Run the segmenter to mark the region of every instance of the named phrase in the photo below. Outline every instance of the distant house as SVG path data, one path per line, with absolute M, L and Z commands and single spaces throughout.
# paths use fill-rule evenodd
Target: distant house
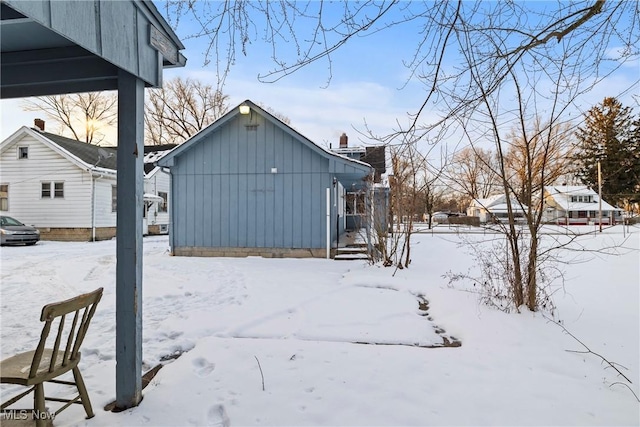
M 173 254 L 192 256 L 241 256 L 256 255 L 270 257 L 325 257 L 338 237 L 346 229 L 344 195 L 347 189 L 358 191 L 365 188 L 372 169 L 370 165 L 335 154 L 320 147 L 248 99 L 159 160 L 158 165 L 170 169 L 174 201 L 171 205 L 170 247 Z
M 481 199 L 473 199 L 466 211 L 468 216 L 478 217 L 481 223 L 494 222 L 508 222 L 508 216 L 507 200 L 505 194 L 500 194 Z M 512 198 L 511 201 L 511 206 L 514 218 L 516 222 L 526 222 L 525 210 L 527 206 L 521 206 L 518 201 Z
M 144 146 L 145 155 L 144 160 L 144 190 L 145 206 L 143 210 L 143 234 L 167 234 L 168 232 L 170 219 L 169 214 L 169 202 L 171 191 L 169 171 L 157 166 L 156 162 L 171 150 L 177 146 L 176 144 L 166 144 L 168 145 L 150 146 Z
M 587 186 L 546 186 L 544 189 L 544 202 L 545 206 L 544 219 L 546 222 L 550 222 L 567 225 L 585 225 L 591 223 L 599 223 L 600 207 L 602 211 L 602 224 L 614 224 L 622 221 L 622 209 L 617 208 L 604 201 L 600 204 L 598 194 L 593 190 Z
M 43 240 L 81 241 L 102 240 L 114 237 L 116 229 L 117 151 L 116 147 L 100 147 L 44 131 L 44 121 L 37 119 L 35 128 L 22 127 L 0 144 L 0 213 L 17 219 L 27 224 L 36 226 L 40 231 Z M 144 234 L 166 232 L 169 221 L 168 205 L 170 197 L 169 175 L 150 165 L 144 184 L 145 189 Z M 154 152 L 168 150 L 172 147 L 153 147 Z M 150 152 L 146 156 L 159 156 Z
M 368 205 L 373 207 L 374 228 L 379 231 L 386 231 L 389 221 L 387 217 L 389 204 L 390 190 L 388 183 L 383 182 L 383 177 L 386 173 L 386 153 L 385 146 L 377 146 L 361 147 L 349 146 L 348 141 L 348 136 L 344 133 L 340 136 L 338 148 L 330 146 L 330 150 L 335 153 L 346 157 L 364 162 L 372 166 L 374 170 L 373 180 L 374 184 L 371 189 L 371 194 L 372 202 Z M 367 206 L 365 203 L 365 194 L 361 191 L 354 191 L 346 187 L 345 199 L 346 207 L 346 227 L 349 229 L 357 229 L 367 220 L 362 218 L 367 215 Z

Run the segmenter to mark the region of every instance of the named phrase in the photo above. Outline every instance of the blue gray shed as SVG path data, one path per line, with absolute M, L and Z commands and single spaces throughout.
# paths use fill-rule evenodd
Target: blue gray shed
M 173 254 L 191 256 L 241 256 L 258 255 L 268 257 L 325 257 L 344 229 L 344 189 L 366 188 L 372 169 L 370 165 L 335 154 L 317 145 L 248 99 L 242 105 L 245 109 L 235 108 L 171 152 L 158 162 L 159 166 L 171 168 L 173 202 L 171 206 L 170 246 Z

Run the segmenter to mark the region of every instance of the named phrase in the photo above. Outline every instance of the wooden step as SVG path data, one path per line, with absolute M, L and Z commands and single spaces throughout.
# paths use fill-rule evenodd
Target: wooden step
M 360 245 L 354 246 L 350 245 L 345 247 L 340 247 L 336 249 L 334 259 L 337 260 L 370 260 L 366 245 Z
M 364 253 L 352 253 L 348 254 L 337 254 L 334 256 L 334 260 L 342 261 L 355 260 L 369 260 L 369 258 L 368 254 Z

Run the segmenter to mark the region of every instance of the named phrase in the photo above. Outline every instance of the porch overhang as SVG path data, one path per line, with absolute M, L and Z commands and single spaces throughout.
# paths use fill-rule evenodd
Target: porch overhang
M 1 80 L 0 97 L 4 99 L 117 89 L 119 71 L 124 70 L 143 80 L 148 88 L 162 85 L 162 67 L 184 66 L 187 60 L 179 51 L 185 48 L 169 28 L 150 1 L 111 2 L 102 0 L 86 1 L 27 1 L 3 0 L 0 4 L 0 40 L 1 46 L 0 69 Z M 114 15 L 121 19 L 107 18 Z
M 184 66 L 187 59 L 179 52 L 185 48 L 151 1 L 139 0 L 118 1 L 104 0 L 71 1 L 67 0 L 0 0 L 0 99 L 19 98 L 118 89 L 118 117 L 116 275 L 116 407 L 122 409 L 137 406 L 141 400 L 142 340 L 142 232 L 144 126 L 144 87 L 161 87 L 163 67 Z

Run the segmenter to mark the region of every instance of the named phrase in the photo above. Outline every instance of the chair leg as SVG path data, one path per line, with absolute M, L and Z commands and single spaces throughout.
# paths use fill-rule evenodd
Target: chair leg
M 82 404 L 83 404 L 85 411 L 87 415 L 87 419 L 94 417 L 94 413 L 90 402 L 88 393 L 81 374 L 79 369 L 77 366 L 72 370 L 76 385 L 80 395 Z
M 34 386 L 34 411 L 33 416 L 36 420 L 36 427 L 45 427 L 47 424 L 47 416 L 45 404 L 44 386 L 43 382 Z

